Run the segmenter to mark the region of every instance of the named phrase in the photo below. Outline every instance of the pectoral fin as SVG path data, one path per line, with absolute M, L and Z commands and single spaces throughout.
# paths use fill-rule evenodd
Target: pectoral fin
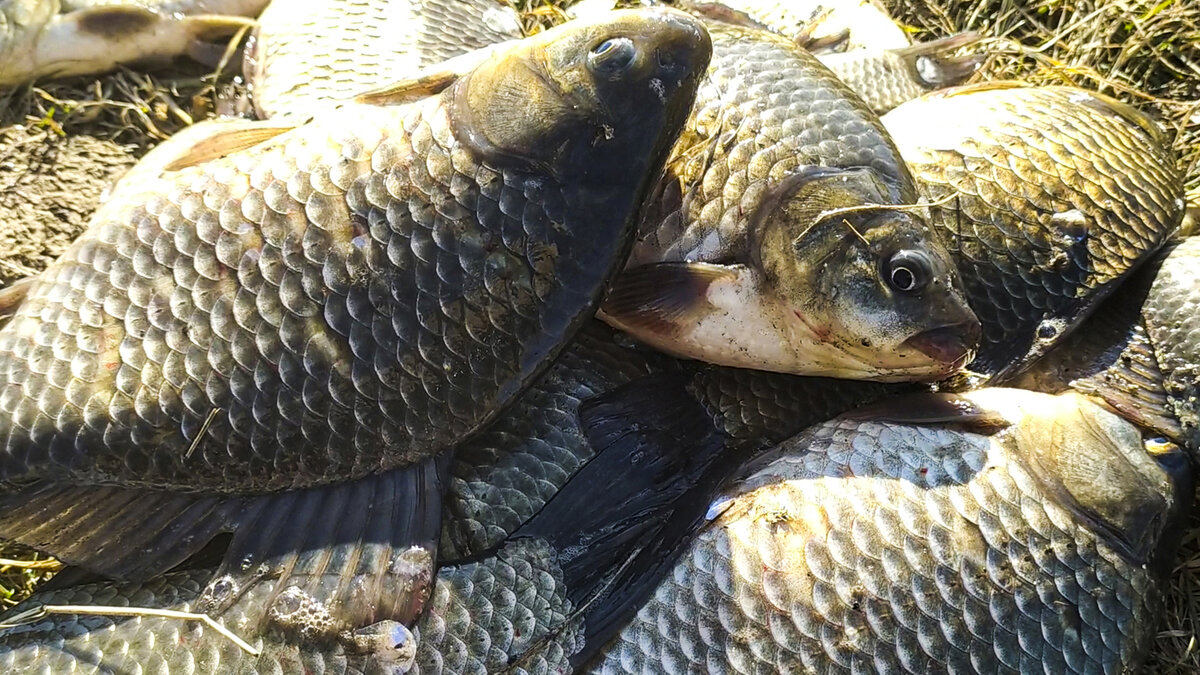
M 258 617 L 260 627 L 269 623 L 304 638 L 324 638 L 387 620 L 411 625 L 425 607 L 436 572 L 436 544 L 441 528 L 442 477 L 448 457 L 351 482 L 263 498 L 239 518 L 238 528 L 224 560 L 198 602 L 201 611 L 217 615 L 234 604 L 244 591 L 260 581 L 274 580 L 275 598 L 261 606 L 265 615 Z
M 601 307 L 604 316 L 620 325 L 667 335 L 676 334 L 680 325 L 706 312 L 709 306 L 706 296 L 709 286 L 715 281 L 736 279 L 736 271 L 731 267 L 701 263 L 662 263 L 638 267 L 622 272 L 613 283 Z

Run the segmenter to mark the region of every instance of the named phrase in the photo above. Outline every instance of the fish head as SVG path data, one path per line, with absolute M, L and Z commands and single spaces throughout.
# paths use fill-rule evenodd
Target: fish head
M 686 120 L 712 52 L 711 40 L 699 21 L 679 11 L 665 9 L 612 11 L 591 19 L 575 20 L 519 41 L 486 62 L 457 83 L 453 100 L 456 135 L 483 156 L 498 161 L 523 163 L 568 183 L 623 186 L 648 183 L 650 169 L 660 166 Z
M 918 213 L 894 206 L 887 180 L 871 169 L 836 169 L 814 167 L 797 175 L 791 186 L 781 181 L 778 197 L 766 201 L 753 230 L 758 240 L 752 248 L 762 279 L 763 300 L 777 306 L 775 313 L 785 335 L 798 342 L 806 340 L 825 352 L 826 376 L 885 381 L 941 379 L 959 370 L 971 360 L 980 341 L 981 325 L 968 304 L 963 286 L 948 251 Z
M 1008 460 L 1020 464 L 1040 486 L 1045 502 L 1052 502 L 1091 530 L 1110 547 L 1135 565 L 1148 565 L 1160 575 L 1170 569 L 1183 524 L 1192 504 L 1194 486 L 1191 462 L 1182 448 L 1161 438 L 1147 438 L 1139 428 L 1091 397 L 1073 391 L 1055 396 L 1014 389 L 990 388 L 964 394 L 976 404 L 999 411 L 1013 423 L 1005 443 Z

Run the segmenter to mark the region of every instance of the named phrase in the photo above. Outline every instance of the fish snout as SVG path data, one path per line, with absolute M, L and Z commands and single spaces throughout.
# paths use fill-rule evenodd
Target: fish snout
M 698 20 L 687 14 L 676 10 L 660 9 L 658 19 L 663 23 L 659 38 L 654 48 L 655 65 L 660 75 L 676 84 L 692 78 L 698 79 L 703 73 L 712 56 L 712 43 L 708 32 Z
M 937 363 L 943 365 L 945 376 L 966 366 L 974 357 L 979 345 L 982 331 L 978 320 L 972 320 L 939 327 L 924 331 L 909 338 L 902 345 L 914 349 Z

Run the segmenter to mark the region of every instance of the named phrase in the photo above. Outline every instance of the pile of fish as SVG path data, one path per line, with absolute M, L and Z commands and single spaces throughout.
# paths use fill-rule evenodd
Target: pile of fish
M 1193 495 L 1192 464 L 1200 447 L 1200 242 L 1183 236 L 1183 179 L 1166 134 L 1147 114 L 1093 91 L 968 80 L 983 62 L 974 33 L 917 44 L 871 1 L 731 0 L 621 9 L 589 0 L 557 26 L 527 36 L 513 9 L 484 0 L 69 3 L 0 1 L 5 56 L 0 85 L 111 69 L 115 64 L 205 51 L 194 42 L 255 25 L 243 58 L 257 118 L 203 121 L 158 146 L 114 185 L 71 248 L 39 274 L 0 289 L 0 535 L 57 557 L 69 567 L 0 619 L 0 668 L 5 672 L 315 673 L 1124 672 L 1137 668 L 1158 628 L 1167 577 Z

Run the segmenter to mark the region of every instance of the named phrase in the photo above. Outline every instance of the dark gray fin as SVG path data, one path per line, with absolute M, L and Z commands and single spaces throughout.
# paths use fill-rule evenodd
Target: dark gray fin
M 657 334 L 672 335 L 676 333 L 679 325 L 691 316 L 707 311 L 710 307 L 706 297 L 708 287 L 716 280 L 737 278 L 735 267 L 702 263 L 660 263 L 637 267 L 621 272 L 614 281 L 601 307 L 604 313 L 623 325 L 646 329 Z
M 244 505 L 241 498 L 194 495 L 110 487 L 67 487 L 38 484 L 0 500 L 0 537 L 14 540 L 54 556 L 68 565 L 76 565 L 110 578 L 138 580 L 170 569 L 201 549 L 218 533 L 232 527 Z
M 436 571 L 436 542 L 440 535 L 443 482 L 449 454 L 440 458 L 351 482 L 259 498 L 239 516 L 239 525 L 223 561 L 201 596 L 197 611 L 218 615 L 235 604 L 246 591 L 261 581 L 274 580 L 274 590 L 269 600 L 256 605 L 259 630 L 270 624 L 304 639 L 328 639 L 387 619 L 410 625 L 424 610 Z
M 725 452 L 725 437 L 716 430 L 702 406 L 686 391 L 687 375 L 677 373 L 646 377 L 583 403 L 579 414 L 584 431 L 597 454 L 515 535 L 545 538 L 557 551 L 571 602 L 584 617 L 586 648 L 572 659 L 576 665 L 587 661 L 636 612 L 681 554 L 699 525 L 722 479 L 733 469 L 737 458 Z
M 985 408 L 958 394 L 927 392 L 918 392 L 895 398 L 890 398 L 852 410 L 842 416 L 848 419 L 886 423 L 921 425 L 952 425 L 974 433 L 990 434 L 1011 426 L 1010 421 L 998 412 Z
M 896 49 L 892 52 L 905 60 L 913 70 L 922 84 L 930 88 L 940 88 L 954 85 L 964 81 L 977 72 L 990 55 L 986 54 L 973 54 L 961 56 L 954 56 L 947 53 L 979 42 L 983 37 L 980 33 L 969 31 L 932 41 L 919 43 L 906 48 Z
M 17 310 L 27 297 L 29 292 L 39 279 L 39 276 L 31 276 L 17 280 L 0 290 L 0 326 L 15 314 Z

